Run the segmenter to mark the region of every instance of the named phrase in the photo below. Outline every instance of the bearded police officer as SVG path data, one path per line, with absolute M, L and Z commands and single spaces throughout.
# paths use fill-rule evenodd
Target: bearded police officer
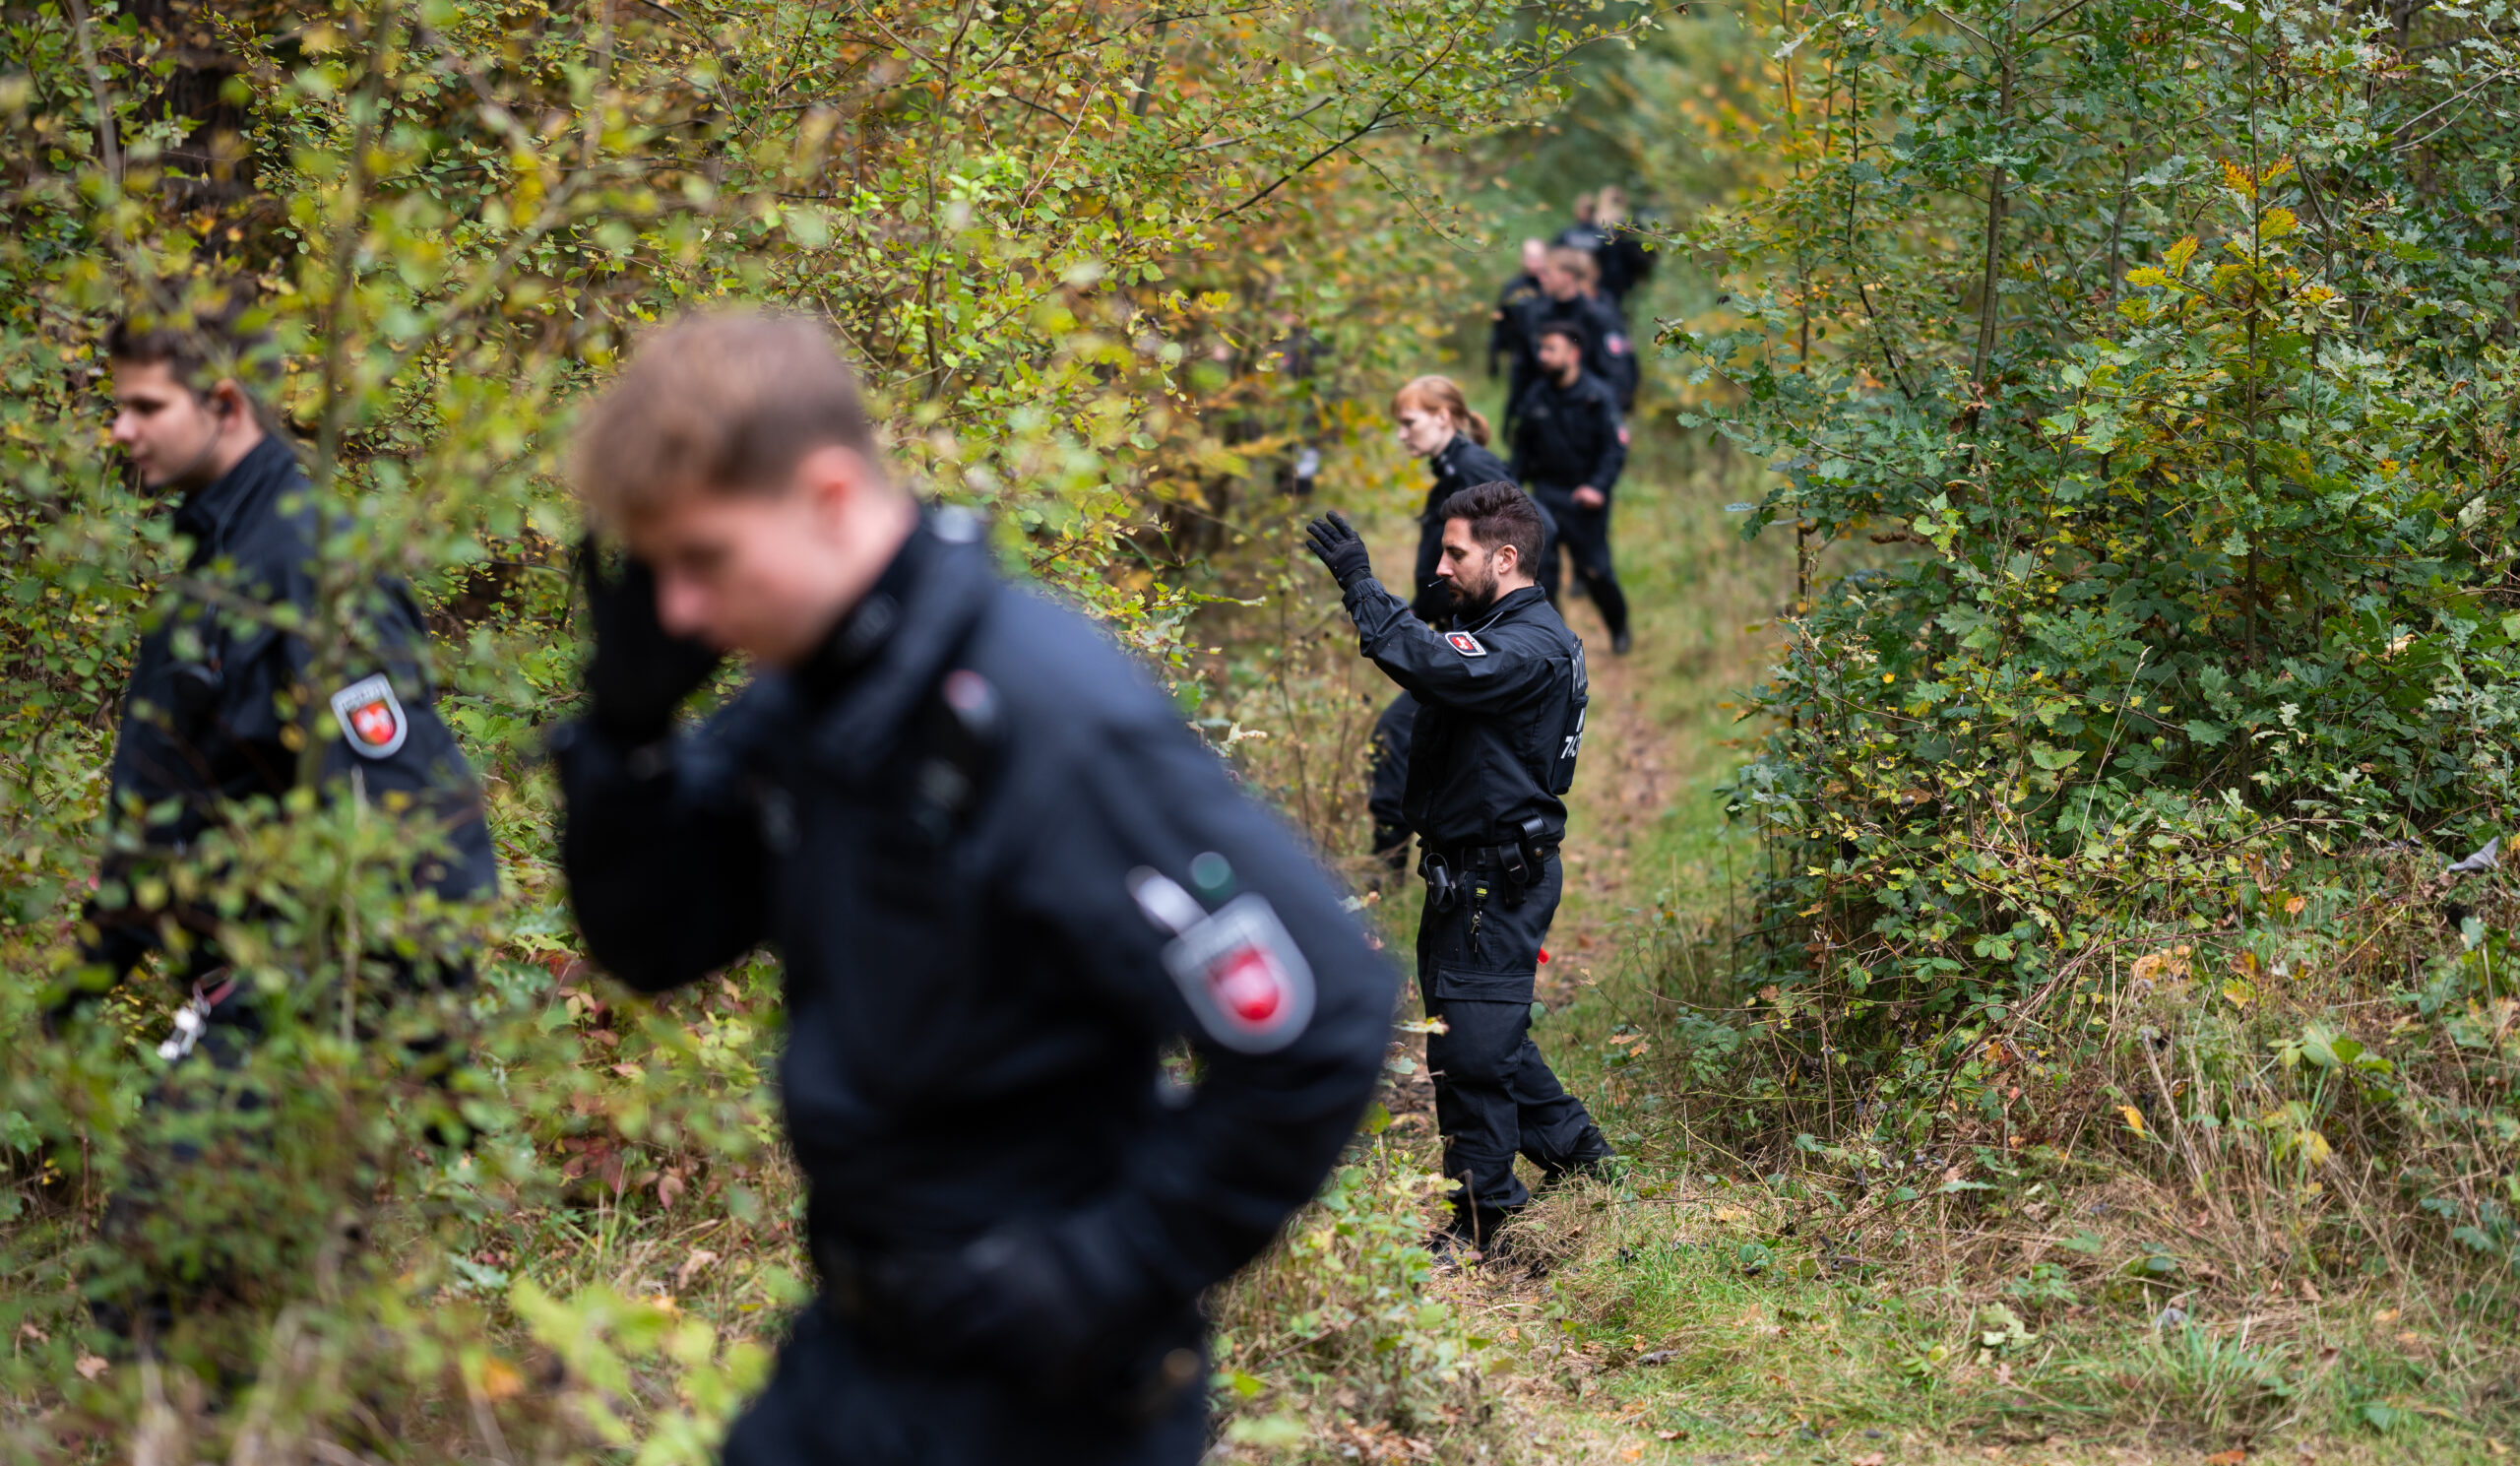
M 1394 979 L 1312 858 L 1277 820 L 1248 800 L 1147 675 L 1076 612 L 1003 582 L 969 516 L 927 513 L 886 472 L 850 372 L 816 324 L 731 313 L 689 319 L 652 338 L 584 419 L 575 476 L 595 517 L 633 553 L 616 576 L 590 555 L 591 713 L 560 739 L 566 875 L 591 951 L 617 978 L 648 991 L 690 982 L 765 943 L 783 959 L 788 1038 L 781 1073 L 788 1131 L 808 1186 L 807 1234 L 823 1296 L 797 1319 L 767 1389 L 730 1430 L 729 1462 L 1193 1463 L 1206 1447 L 1200 1294 L 1256 1255 L 1332 1166 L 1377 1081 L 1393 1012 Z M 751 683 L 701 728 L 676 733 L 673 714 L 724 650 L 753 661 Z M 1194 1081 L 1167 1081 L 1162 1055 L 1179 1039 L 1197 1055 Z
M 1418 942 L 1418 979 L 1426 1012 L 1446 1026 L 1427 1041 L 1447 1174 L 1460 1181 L 1449 1245 L 1482 1248 L 1529 1197 L 1512 1165 L 1518 1149 L 1551 1179 L 1601 1166 L 1610 1149 L 1581 1104 L 1563 1090 L 1529 1036 L 1540 952 L 1561 893 L 1559 847 L 1588 696 L 1583 650 L 1527 573 L 1540 545 L 1541 522 L 1528 496 L 1510 482 L 1467 488 L 1445 504 L 1441 575 L 1456 598 L 1451 631 L 1435 631 L 1374 579 L 1364 544 L 1337 514 L 1312 522 L 1307 541 L 1338 581 L 1364 654 L 1418 702 L 1407 765 L 1404 819 L 1418 834 L 1427 888 Z

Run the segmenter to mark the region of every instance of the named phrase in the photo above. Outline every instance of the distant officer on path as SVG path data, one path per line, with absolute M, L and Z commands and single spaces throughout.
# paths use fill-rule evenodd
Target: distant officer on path
M 1633 226 L 1627 223 L 1625 193 L 1614 185 L 1578 197 L 1575 207 L 1576 222 L 1557 235 L 1554 243 L 1584 250 L 1595 258 L 1601 291 L 1623 313 L 1628 296 L 1650 279 L 1657 261 Z
M 1529 496 L 1507 481 L 1465 489 L 1445 505 L 1441 574 L 1456 595 L 1453 630 L 1438 633 L 1373 578 L 1365 546 L 1342 516 L 1314 520 L 1307 542 L 1338 581 L 1364 654 L 1417 701 L 1404 799 L 1407 824 L 1418 833 L 1427 889 L 1418 943 L 1418 981 L 1426 1012 L 1446 1026 L 1427 1040 L 1447 1175 L 1462 1181 L 1447 1242 L 1454 1247 L 1483 1248 L 1530 1196 L 1512 1168 L 1518 1150 L 1551 1179 L 1600 1166 L 1611 1151 L 1582 1105 L 1564 1091 L 1528 1035 L 1541 948 L 1560 897 L 1562 874 L 1558 854 L 1588 696 L 1583 650 L 1524 568 L 1539 549 L 1542 525 Z
M 1574 326 L 1585 343 L 1585 369 L 1610 387 L 1622 414 L 1632 409 L 1641 378 L 1623 314 L 1600 291 L 1598 266 L 1591 252 L 1562 246 L 1550 249 L 1544 277 L 1544 298 L 1526 326 L 1533 355 L 1532 380 L 1548 374 L 1538 360 L 1541 332 L 1552 325 Z
M 354 798 L 411 820 L 417 838 L 408 885 L 459 902 L 489 896 L 497 873 L 476 784 L 434 705 L 422 616 L 406 586 L 374 577 L 349 592 L 350 657 L 327 672 L 304 628 L 326 624 L 315 495 L 288 443 L 268 429 L 248 382 L 270 345 L 234 327 L 241 307 L 229 300 L 182 321 L 123 320 L 104 343 L 116 412 L 110 433 L 148 488 L 166 495 L 184 566 L 145 622 L 124 698 L 107 792 L 112 838 L 79 929 L 86 966 L 47 1005 L 55 1026 L 79 1017 L 155 949 L 188 996 L 158 1052 L 173 1061 L 199 1052 L 223 1069 L 242 1063 L 273 996 L 241 978 L 221 942 L 218 903 L 172 894 L 198 887 L 174 874 L 208 832 L 275 812 L 290 792 L 311 785 L 327 799 Z M 175 1225 L 199 1231 L 198 1239 L 149 1239 L 153 1267 L 169 1247 L 194 1259 L 182 1269 L 198 1282 L 230 1228 L 254 1228 L 254 1217 L 214 1215 L 206 1195 L 172 1209 L 164 1204 L 181 1179 L 144 1156 L 144 1180 L 108 1209 L 107 1230 Z M 369 971 L 419 983 L 469 980 L 469 967 L 386 949 L 368 953 Z M 99 1320 L 120 1331 L 134 1326 L 130 1299 L 100 1299 Z M 147 1307 L 160 1315 L 175 1300 L 160 1292 Z M 277 919 L 249 908 L 241 920 Z
M 1610 495 L 1626 459 L 1625 435 L 1616 401 L 1607 387 L 1584 369 L 1581 329 L 1564 323 L 1542 327 L 1540 352 L 1544 374 L 1518 406 L 1513 472 L 1553 518 L 1579 577 L 1611 634 L 1613 653 L 1623 656 L 1631 647 L 1627 606 L 1613 571 L 1609 540 Z
M 1500 289 L 1492 316 L 1487 348 L 1486 370 L 1491 381 L 1499 375 L 1500 359 L 1507 370 L 1507 400 L 1509 404 L 1524 384 L 1528 372 L 1529 345 L 1522 335 L 1529 322 L 1528 312 L 1544 294 L 1541 279 L 1545 266 L 1547 243 L 1537 238 L 1526 238 L 1521 245 L 1520 270 Z
M 820 327 L 799 319 L 737 313 L 691 318 L 654 335 L 586 416 L 574 470 L 594 518 L 631 551 L 617 577 L 590 567 L 591 711 L 556 742 L 566 805 L 563 856 L 576 911 L 595 958 L 643 991 L 688 983 L 766 943 L 783 959 L 788 1042 L 780 1072 L 788 1131 L 808 1186 L 807 1235 L 823 1297 L 794 1322 L 767 1390 L 731 1428 L 730 1463 L 1194 1463 L 1207 1446 L 1201 1293 L 1258 1254 L 1333 1165 L 1379 1077 L 1394 1002 L 1393 979 L 1313 859 L 1279 821 L 1246 798 L 1143 671 L 1076 612 L 1005 582 L 968 515 L 928 512 L 887 472 L 850 373 Z M 697 731 L 676 732 L 676 708 L 710 676 L 722 651 L 752 659 L 751 683 Z M 1194 1082 L 1169 1082 L 1161 1058 L 1181 1038 L 1198 1056 Z

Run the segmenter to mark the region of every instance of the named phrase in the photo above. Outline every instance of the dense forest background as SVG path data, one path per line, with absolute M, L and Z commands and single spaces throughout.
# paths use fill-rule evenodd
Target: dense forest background
M 1968 0 L 1951 6 L 1007 3 L 128 5 L 53 0 L 0 16 L 0 912 L 4 1437 L 13 1454 L 151 1460 L 701 1459 L 807 1285 L 765 1087 L 777 980 L 766 960 L 652 1005 L 586 969 L 556 881 L 542 737 L 579 696 L 558 450 L 572 407 L 647 322 L 729 296 L 818 311 L 867 366 L 896 451 L 932 495 L 985 510 L 1008 565 L 1087 606 L 1171 682 L 1185 715 L 1337 861 L 1360 845 L 1361 743 L 1375 700 L 1291 530 L 1320 499 L 1389 516 L 1419 491 L 1380 419 L 1389 387 L 1420 367 L 1470 372 L 1515 240 L 1606 182 L 1638 197 L 1662 265 L 1635 323 L 1650 359 L 1630 542 L 1737 530 L 1789 551 L 1758 600 L 1718 608 L 1771 661 L 1736 700 L 1724 859 L 1689 861 L 1703 791 L 1672 795 L 1660 895 L 1597 917 L 1624 956 L 1556 1025 L 1633 1162 L 1620 1181 L 1551 1201 L 1512 1281 L 1435 1280 L 1417 1242 L 1434 1189 L 1425 1135 L 1383 1111 L 1278 1254 L 1217 1300 L 1222 1448 L 1248 1459 L 1579 1459 L 1550 1411 L 1659 1423 L 1637 1449 L 1766 1431 L 1780 1389 L 1812 1438 L 2136 1439 L 2217 1451 L 2302 1433 L 2351 1452 L 2488 1451 L 2516 1422 L 2520 1032 L 2499 865 L 2451 863 L 2510 832 L 2520 587 L 2513 582 L 2514 19 L 2509 6 Z M 332 596 L 389 569 L 421 588 L 438 641 L 442 705 L 488 783 L 505 885 L 493 910 L 414 909 L 384 876 L 419 833 L 348 807 L 254 811 L 205 844 L 184 892 L 264 932 L 254 977 L 283 997 L 247 1126 L 139 1108 L 175 994 L 138 979 L 94 1029 L 48 1037 L 36 1018 L 101 849 L 101 785 L 127 654 L 173 569 L 168 526 L 102 443 L 101 327 L 133 306 L 168 311 L 247 291 L 276 335 L 277 401 L 324 498 Z M 101 1355 L 79 1289 L 159 1248 L 233 1281 L 148 1366 Z M 170 1139 L 208 1146 L 195 1228 L 106 1245 L 97 1213 Z M 488 945 L 479 988 L 423 1005 L 373 990 L 354 956 L 377 935 Z M 391 1029 L 448 1036 L 472 1060 L 452 1082 L 375 1056 Z M 1702 671 L 1647 638 L 1638 677 L 1682 686 Z M 1598 1383 L 1610 1364 L 1676 1371 L 1670 1386 Z M 338 659 L 346 616 L 300 628 Z M 1404 931 L 1413 892 L 1365 908 Z

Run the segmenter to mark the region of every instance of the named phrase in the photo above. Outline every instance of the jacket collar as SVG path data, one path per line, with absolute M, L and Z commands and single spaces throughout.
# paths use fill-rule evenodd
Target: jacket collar
M 843 618 L 817 661 L 828 699 L 805 713 L 813 726 L 809 740 L 818 760 L 849 779 L 870 776 L 905 725 L 945 672 L 985 606 L 996 581 L 987 551 L 968 516 L 927 515 L 867 597 Z
M 277 434 L 268 434 L 224 476 L 188 493 L 172 514 L 175 528 L 195 542 L 194 562 L 198 563 L 225 549 L 232 533 L 248 516 L 267 511 L 282 489 L 301 477 L 295 454 Z
M 1476 633 L 1486 630 L 1499 621 L 1519 612 L 1536 602 L 1545 602 L 1544 593 L 1536 585 L 1518 589 L 1499 599 L 1474 623 L 1462 625 L 1461 629 Z

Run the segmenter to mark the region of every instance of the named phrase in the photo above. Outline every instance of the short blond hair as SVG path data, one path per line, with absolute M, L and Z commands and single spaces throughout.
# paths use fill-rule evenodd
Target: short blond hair
M 881 466 L 857 379 L 821 323 L 801 315 L 739 308 L 690 314 L 642 338 L 623 371 L 591 403 L 576 429 L 570 468 L 577 492 L 596 520 L 611 528 L 640 518 L 686 493 L 776 492 L 807 452 L 834 444 L 862 454 L 880 474 Z

